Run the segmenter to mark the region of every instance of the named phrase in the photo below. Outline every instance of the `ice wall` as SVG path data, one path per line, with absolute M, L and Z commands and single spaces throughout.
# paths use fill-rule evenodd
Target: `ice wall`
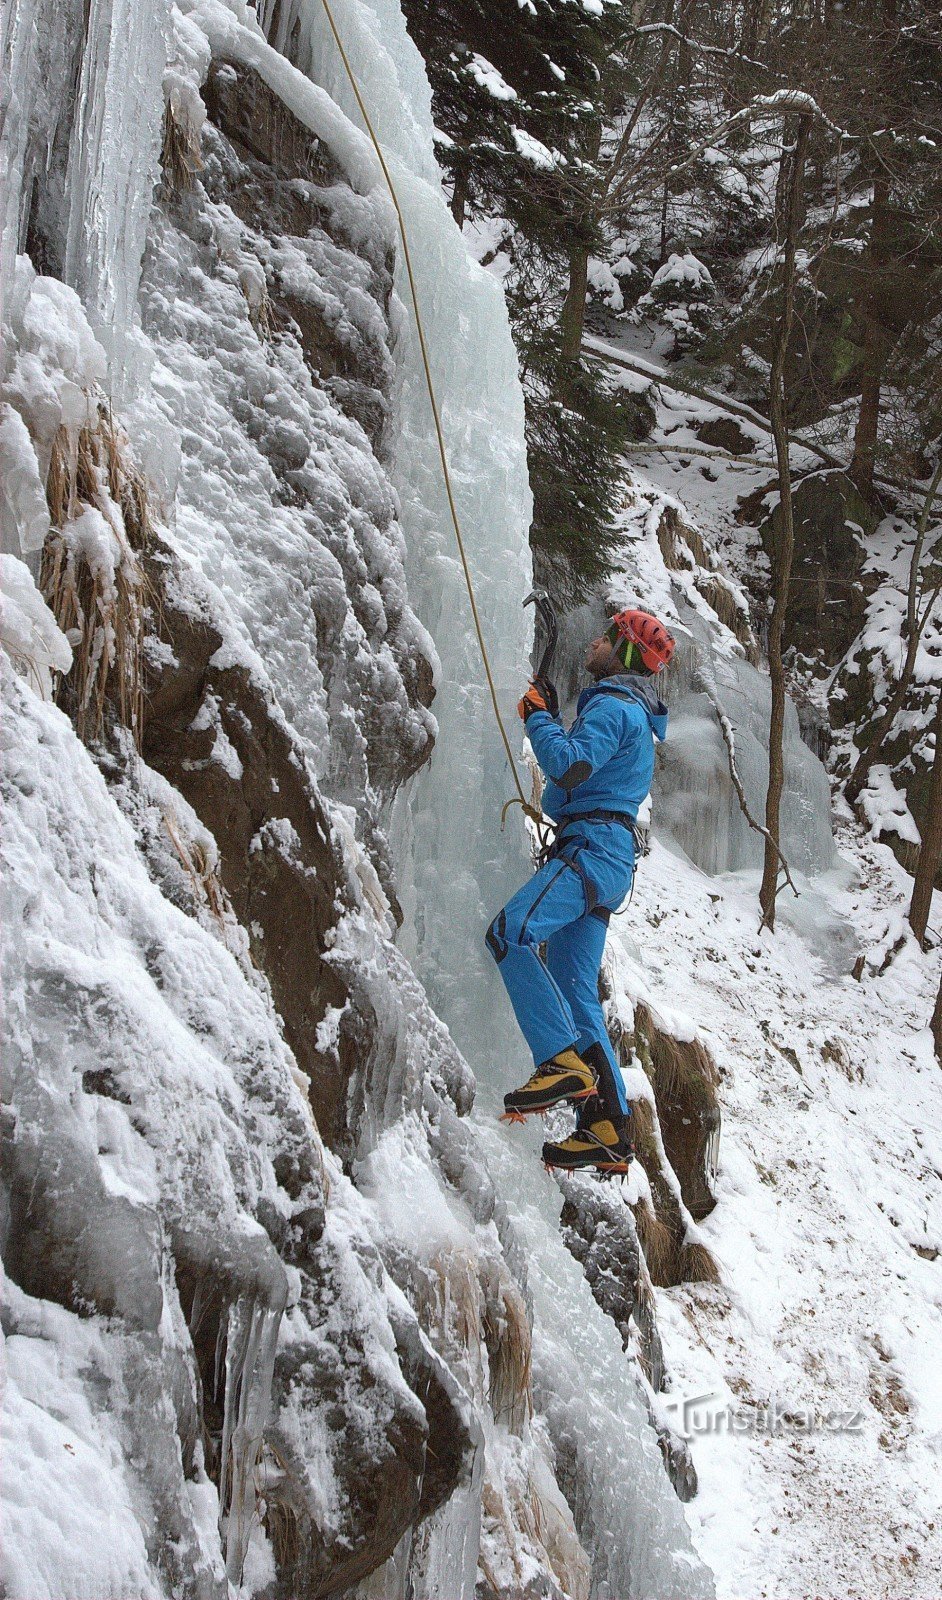
M 434 156 L 430 91 L 423 63 L 410 38 L 397 0 L 339 0 L 333 10 L 401 199 L 460 516 L 501 704 L 515 746 L 520 742 L 514 707 L 529 664 L 530 615 L 521 608 L 531 580 L 528 540 L 532 503 L 527 475 L 522 390 L 500 286 L 471 260 L 445 203 Z M 500 835 L 500 810 L 515 791 L 491 707 L 444 489 L 408 285 L 400 251 L 396 283 L 403 305 L 398 341 L 399 401 L 395 469 L 408 545 L 410 595 L 437 648 L 442 668 L 434 710 L 441 729 L 431 764 L 416 779 L 398 817 L 404 900 L 410 914 L 405 944 L 417 958 L 432 998 L 464 1052 L 480 1057 L 481 1024 L 497 998 L 493 973 L 482 949 L 482 930 L 527 864 L 518 819 Z M 296 57 L 358 125 L 361 119 L 320 0 L 306 0 L 298 9 L 301 31 Z
M 596 1561 L 597 1594 L 705 1596 L 713 1592 L 710 1577 L 692 1553 L 684 1517 L 663 1472 L 636 1379 L 614 1325 L 598 1309 L 558 1233 L 559 1193 L 542 1172 L 534 1142 L 506 1137 L 491 1119 L 505 1089 L 530 1067 L 494 969 L 482 954 L 485 923 L 529 871 L 518 813 L 502 836 L 499 810 L 513 790 L 494 722 L 449 521 L 409 303 L 399 275 L 406 311 L 398 346 L 400 403 L 396 466 L 409 551 L 410 595 L 441 656 L 439 735 L 433 760 L 412 782 L 400 837 L 402 869 L 412 873 L 406 936 L 435 1003 L 474 1069 L 481 1089 L 480 1149 L 497 1183 L 505 1245 L 535 1285 L 534 1364 L 554 1440 L 572 1456 L 575 1480 L 599 1519 L 582 1532 Z M 395 0 L 344 0 L 334 9 L 394 170 L 412 241 L 419 291 L 461 513 L 501 702 L 515 740 L 514 706 L 529 666 L 530 615 L 520 608 L 530 580 L 528 532 L 531 509 L 516 358 L 499 286 L 470 261 L 441 195 L 434 163 L 428 82 Z M 318 3 L 303 9 L 308 68 L 355 119 L 357 112 Z
M 680 614 L 684 629 L 666 688 L 671 713 L 670 736 L 659 755 L 656 789 L 657 823 L 673 837 L 695 864 L 711 874 L 759 869 L 763 860 L 763 839 L 747 823 L 730 779 L 726 747 L 707 689 L 726 711 L 734 731 L 737 766 L 753 817 L 763 821 L 768 775 L 769 678 L 742 657 L 718 649 L 718 630 L 681 603 Z M 783 850 L 792 870 L 810 877 L 828 870 L 837 860 L 831 828 L 831 796 L 822 761 L 802 742 L 796 708 L 787 700 L 784 739 L 785 785 L 781 814 Z
M 19 301 L 43 305 L 63 273 L 111 357 L 107 366 L 78 368 L 57 327 L 21 327 L 15 405 L 29 418 L 45 469 L 59 424 L 96 426 L 98 386 L 115 401 L 159 493 L 162 529 L 224 636 L 223 658 L 249 669 L 298 739 L 307 773 L 335 786 L 342 765 L 361 816 L 376 803 L 365 767 L 365 710 L 376 681 L 393 685 L 398 727 L 425 720 L 399 691 L 400 658 L 428 627 L 440 654 L 437 755 L 396 816 L 407 917 L 404 941 L 478 1074 L 485 1110 L 528 1065 L 482 941 L 485 922 L 528 869 L 519 820 L 499 834 L 500 806 L 514 791 L 491 711 L 445 504 L 410 310 L 399 279 L 395 472 L 407 542 L 408 603 L 399 580 L 400 545 L 387 482 L 360 432 L 293 361 L 289 342 L 259 338 L 251 300 L 286 264 L 262 237 L 200 191 L 185 226 L 153 205 L 166 60 L 194 103 L 211 55 L 250 67 L 328 149 L 358 192 L 335 188 L 348 230 L 370 236 L 381 258 L 393 236 L 375 158 L 350 121 L 356 112 L 319 3 L 263 7 L 261 29 L 245 0 L 185 0 L 148 7 L 116 0 L 60 8 L 37 0 L 6 10 L 5 60 L 15 66 L 18 97 L 4 128 L 4 154 L 15 180 L 4 235 L 5 266 L 25 244 L 51 252 Z M 408 1215 L 399 1218 L 383 1248 L 404 1258 L 402 1281 L 436 1277 L 445 1248 L 467 1253 L 468 1275 L 496 1281 L 512 1258 L 522 1287 L 532 1273 L 538 1408 L 565 1457 L 579 1503 L 596 1508 L 584 1532 L 612 1594 L 706 1596 L 710 1582 L 692 1557 L 682 1513 L 656 1456 L 639 1388 L 613 1325 L 598 1310 L 557 1232 L 559 1197 L 530 1143 L 510 1140 L 491 1120 L 461 1125 L 461 1161 L 432 1155 L 429 1125 L 446 1117 L 430 1077 L 443 1063 L 415 1048 L 417 1016 L 433 1057 L 453 1050 L 432 1028 L 420 989 L 387 977 L 382 936 L 359 901 L 345 956 L 371 986 L 379 1031 L 402 1038 L 363 1122 L 363 1147 L 378 1147 L 391 1128 L 425 1182 L 436 1227 L 446 1188 L 475 1199 L 497 1187 L 499 1232 L 486 1208 L 457 1240 L 432 1231 L 425 1260 Z M 456 485 L 502 704 L 509 721 L 528 664 L 529 500 L 517 365 L 498 285 L 469 260 L 438 188 L 426 76 L 393 0 L 336 0 L 337 17 L 400 181 Z M 231 1116 L 231 1141 L 201 1140 L 199 1118 L 180 1133 L 173 1093 L 153 1142 L 170 1175 L 146 1200 L 156 1216 L 181 1171 L 188 1185 L 179 1205 L 183 1234 L 233 1168 L 245 1182 L 232 1204 L 232 1230 L 264 1244 L 256 1196 L 287 1208 L 271 1172 L 289 1124 L 305 1149 L 304 1106 L 265 986 L 217 949 L 212 926 L 196 940 L 202 966 L 180 976 L 180 1016 L 149 1006 L 143 1049 L 118 1051 L 107 1026 L 79 1044 L 95 1054 L 87 1090 L 74 1087 L 72 1061 L 55 1051 L 64 1116 L 85 1115 L 103 1064 L 128 1070 L 128 1105 L 154 1103 L 152 1075 L 165 1043 L 167 1080 L 179 1090 L 179 1058 L 205 1045 L 207 995 L 219 1020 L 202 1112 Z M 131 831 L 62 714 L 38 718 L 54 797 L 34 793 L 36 750 L 23 757 L 23 796 L 50 819 L 49 878 L 74 878 L 84 918 L 69 925 L 59 966 L 111 949 L 117 974 L 149 1000 L 155 962 L 185 954 L 188 920 L 145 875 Z M 233 1522 L 226 1531 L 231 1576 L 247 1555 L 239 1521 L 254 1524 L 254 1456 L 265 1421 L 279 1295 L 261 1309 L 241 1282 L 230 1319 L 233 1358 L 225 1391 Z M 326 1228 L 343 1234 L 324 1300 L 346 1330 L 361 1316 L 384 1384 L 370 1371 L 366 1423 L 387 1391 L 404 1411 L 418 1408 L 390 1353 L 389 1286 L 372 1255 L 363 1293 L 354 1265 L 379 1214 L 332 1168 Z M 480 1462 L 408 1574 L 414 1593 L 471 1593 L 481 1514 Z M 193 1550 L 187 1565 L 222 1585 L 216 1488 L 201 1474 L 195 1513 L 186 1509 L 168 1413 L 164 1457 L 141 1468 L 146 1488 L 177 1490 Z M 299 432 L 324 495 L 315 516 L 284 495 L 279 471 Z M 525 1434 L 488 1423 L 491 1479 L 515 1451 L 523 1486 L 550 1465 Z M 331 624 L 351 656 L 350 678 L 327 685 L 311 640 Z M 313 1448 L 303 1464 L 316 1488 L 329 1487 L 348 1435 L 323 1423 L 323 1460 Z M 319 1340 L 321 1307 L 289 1309 L 279 1349 Z M 150 1549 L 113 1580 L 113 1591 L 158 1592 L 143 1566 L 157 1559 Z M 194 1387 L 186 1317 L 175 1306 L 173 1326 L 162 1330 Z M 240 1005 L 256 1006 L 258 1046 L 241 1077 Z M 123 1484 L 135 1443 L 106 1438 L 111 1483 Z M 101 860 L 130 897 L 109 914 L 96 878 Z M 316 291 L 330 277 L 328 254 L 292 265 Z M 252 1118 L 274 1083 L 280 1096 L 262 1142 Z M 25 818 L 19 864 L 29 890 L 29 843 L 40 831 Z M 155 1250 L 129 1239 L 131 1266 L 153 1269 Z M 86 1129 L 89 1171 L 112 1153 Z M 112 1237 L 106 1224 L 87 1230 L 89 1248 L 105 1250 Z M 367 869 L 351 836 L 346 846 L 351 877 Z M 71 831 L 80 834 L 66 864 L 52 857 Z M 26 1549 L 36 1508 L 27 1497 L 20 1532 Z M 549 1581 L 547 1556 L 534 1551 L 538 1581 Z M 66 926 L 52 891 L 38 901 Z M 81 1485 L 69 1478 L 69 1503 L 82 1511 Z M 488 1422 L 485 1378 L 473 1402 Z M 142 906 L 168 936 L 150 938 Z M 48 379 L 71 362 L 60 393 Z M 67 412 L 65 382 L 84 411 Z M 150 257 L 140 282 L 145 223 Z M 151 1399 L 167 1406 L 158 1373 Z M 469 1355 L 484 1370 L 480 1337 Z

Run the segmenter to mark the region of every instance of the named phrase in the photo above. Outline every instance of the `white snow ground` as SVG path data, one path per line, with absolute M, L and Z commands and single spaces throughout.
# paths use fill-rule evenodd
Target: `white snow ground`
M 942 1269 L 942 1086 L 927 1027 L 938 976 L 910 937 L 884 973 L 838 976 L 801 935 L 781 922 L 775 935 L 758 934 L 757 883 L 753 877 L 710 878 L 658 843 L 640 871 L 632 909 L 612 927 L 611 951 L 617 990 L 649 1001 L 680 1034 L 694 1028 L 720 1067 L 723 1122 L 716 1209 L 700 1227 L 721 1268 L 723 1284 L 658 1291 L 658 1315 L 673 1383 L 670 1399 L 676 1422 L 685 1421 L 683 1401 L 702 1400 L 686 1417 L 702 1430 L 705 1416 L 731 1407 L 724 1432 L 692 1431 L 692 1446 L 701 1492 L 686 1509 L 698 1550 L 715 1571 L 720 1600 L 795 1600 L 800 1597 L 937 1597 L 942 1567 L 942 1383 L 938 1362 Z M 846 826 L 839 831 L 842 855 L 853 867 L 816 884 L 823 909 L 854 923 L 863 950 L 882 951 L 897 937 L 907 880 L 889 850 Z M 839 1432 L 814 1420 L 827 1413 L 855 1419 L 855 1431 Z

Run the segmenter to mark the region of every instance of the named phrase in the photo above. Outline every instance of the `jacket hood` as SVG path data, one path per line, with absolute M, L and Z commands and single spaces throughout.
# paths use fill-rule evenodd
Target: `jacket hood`
M 596 693 L 610 691 L 628 695 L 643 706 L 647 713 L 655 737 L 661 742 L 665 739 L 667 730 L 668 708 L 657 692 L 654 679 L 637 673 L 621 673 L 600 680 L 585 691 L 586 700 Z

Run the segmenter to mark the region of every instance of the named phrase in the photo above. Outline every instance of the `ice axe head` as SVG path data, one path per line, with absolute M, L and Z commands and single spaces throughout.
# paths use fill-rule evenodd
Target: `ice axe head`
M 538 587 L 534 587 L 523 602 L 524 607 L 533 603 L 548 640 L 535 674 L 536 678 L 548 677 L 557 642 L 558 628 L 554 607 L 545 589 Z

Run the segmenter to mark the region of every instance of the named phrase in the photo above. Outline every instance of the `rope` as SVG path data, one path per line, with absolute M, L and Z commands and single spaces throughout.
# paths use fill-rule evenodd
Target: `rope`
M 496 721 L 508 760 L 518 796 L 510 804 L 520 803 L 525 814 L 538 821 L 540 816 L 526 799 L 500 709 L 481 622 L 452 485 L 439 409 L 432 376 L 423 321 L 420 310 L 405 221 L 394 182 L 339 32 L 329 0 L 322 0 L 325 13 L 352 90 L 379 162 L 397 216 L 425 377 L 434 424 L 447 498 L 468 594 L 476 633 Z M 502 826 L 507 809 L 506 805 L 502 817 Z

